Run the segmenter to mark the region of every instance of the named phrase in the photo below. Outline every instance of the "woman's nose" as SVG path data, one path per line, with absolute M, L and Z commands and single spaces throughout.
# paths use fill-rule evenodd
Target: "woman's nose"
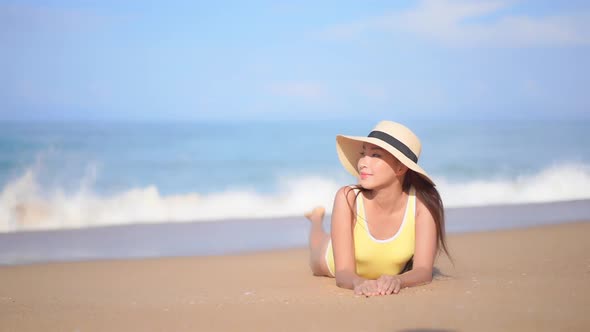
M 366 168 L 367 167 L 367 163 L 366 156 L 362 156 L 359 160 L 358 165 L 359 170 L 363 168 Z

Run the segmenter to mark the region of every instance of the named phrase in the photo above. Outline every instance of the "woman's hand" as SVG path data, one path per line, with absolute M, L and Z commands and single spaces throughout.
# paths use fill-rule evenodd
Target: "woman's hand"
M 378 290 L 378 285 L 377 280 L 364 280 L 354 285 L 354 293 L 355 295 L 359 295 L 372 296 L 379 295 Z
M 377 288 L 378 295 L 383 295 L 398 294 L 401 289 L 401 279 L 399 276 L 387 275 L 383 275 L 376 280 Z
M 355 285 L 354 290 L 355 295 L 375 296 L 379 295 L 383 295 L 398 294 L 401 289 L 401 279 L 397 276 L 387 275 L 383 275 L 376 280 L 364 280 Z

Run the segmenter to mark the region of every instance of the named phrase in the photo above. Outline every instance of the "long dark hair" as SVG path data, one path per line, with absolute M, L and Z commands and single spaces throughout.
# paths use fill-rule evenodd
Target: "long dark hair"
M 443 252 L 452 260 L 446 243 L 445 220 L 444 206 L 440 195 L 434 184 L 433 184 L 411 169 L 407 170 L 402 186 L 402 190 L 408 193 L 412 185 L 415 189 L 417 198 L 421 200 L 427 208 L 433 217 L 437 232 L 438 251 Z M 354 185 L 350 190 L 354 188 L 359 189 L 359 190 L 356 194 L 354 202 L 357 200 L 360 193 L 368 190 L 359 185 Z M 411 259 L 405 269 L 410 269 L 414 259 Z M 353 207 L 349 205 L 349 206 L 355 215 Z M 346 196 L 349 194 L 346 191 Z
M 427 208 L 433 217 L 437 231 L 438 247 L 438 251 L 443 252 L 451 259 L 446 242 L 445 219 L 444 207 L 442 199 L 434 184 L 433 184 L 411 169 L 408 169 L 401 188 L 408 193 L 411 186 L 415 187 L 417 199 L 418 197 Z

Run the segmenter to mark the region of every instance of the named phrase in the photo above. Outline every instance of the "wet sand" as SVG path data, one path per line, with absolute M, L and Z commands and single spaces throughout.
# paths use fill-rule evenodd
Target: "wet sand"
M 0 233 L 0 265 L 114 259 L 126 259 L 195 256 L 224 255 L 267 250 L 279 250 L 305 247 L 308 241 L 309 223 L 303 216 L 274 218 L 249 218 L 234 220 L 139 223 L 67 229 L 41 230 Z M 572 201 L 452 208 L 445 209 L 446 219 L 446 228 L 448 233 L 458 233 L 529 227 L 550 224 L 558 224 L 590 219 L 590 200 L 577 200 Z M 327 231 L 330 227 L 330 217 L 326 215 L 324 227 Z
M 51 263 L 0 267 L 0 331 L 314 331 L 590 331 L 590 221 L 520 229 L 454 234 L 450 234 L 448 239 L 455 265 L 442 256 L 435 263 L 438 271 L 432 284 L 402 290 L 398 295 L 367 298 L 354 296 L 352 291 L 336 287 L 333 279 L 312 276 L 307 268 L 307 249 L 284 249 L 236 255 Z

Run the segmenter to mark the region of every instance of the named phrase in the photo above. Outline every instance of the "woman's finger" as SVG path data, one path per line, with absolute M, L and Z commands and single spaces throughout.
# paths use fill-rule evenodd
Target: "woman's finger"
M 383 280 L 382 285 L 378 290 L 379 292 L 379 294 L 383 295 L 388 294 L 388 290 L 392 287 L 392 280 L 388 278 Z
M 388 286 L 388 280 L 384 278 L 379 278 L 377 281 L 377 291 L 380 293 L 385 290 Z
M 389 295 L 393 293 L 395 288 L 396 283 L 392 280 L 388 286 L 388 287 L 385 291 L 385 295 Z
M 380 278 L 376 280 L 377 288 L 380 291 L 382 287 L 384 282 L 382 278 Z
M 401 280 L 397 279 L 396 279 L 394 291 L 395 294 L 398 294 L 401 289 Z
M 354 287 L 355 293 L 359 295 L 362 295 L 363 293 L 363 289 L 364 283 L 362 283 Z
M 372 286 L 372 294 L 375 295 L 380 295 L 380 287 L 379 287 L 377 282 L 374 282 Z
M 371 289 L 368 282 L 364 282 L 362 286 L 362 291 L 364 295 L 369 296 L 371 295 Z

